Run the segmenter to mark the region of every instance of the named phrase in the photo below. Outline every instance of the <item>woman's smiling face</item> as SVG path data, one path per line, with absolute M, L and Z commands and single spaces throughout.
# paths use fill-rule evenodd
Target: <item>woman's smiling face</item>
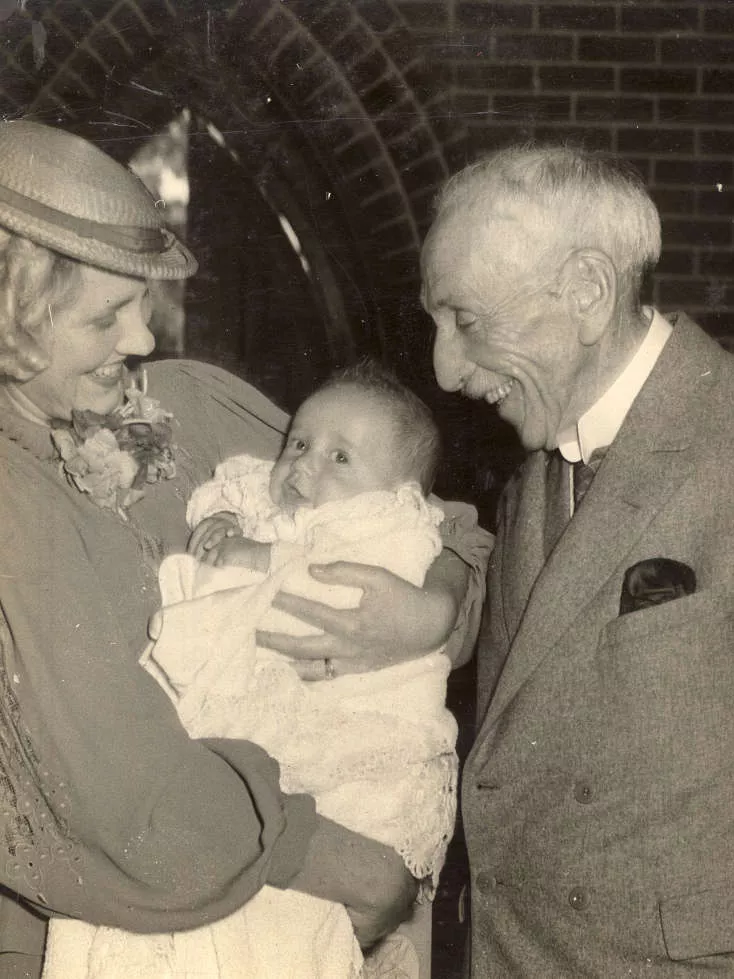
M 39 410 L 52 419 L 70 420 L 72 410 L 89 410 L 105 415 L 121 404 L 126 384 L 125 360 L 131 356 L 145 356 L 153 350 L 156 342 L 148 327 L 152 308 L 147 282 L 83 265 L 78 283 L 65 304 L 49 307 L 50 326 L 47 343 L 50 360 L 49 366 L 29 380 L 18 384 L 18 388 Z

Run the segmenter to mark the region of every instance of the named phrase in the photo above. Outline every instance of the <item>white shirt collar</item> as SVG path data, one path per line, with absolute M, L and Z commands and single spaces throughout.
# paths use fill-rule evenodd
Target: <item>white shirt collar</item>
M 583 459 L 587 464 L 594 450 L 610 445 L 618 433 L 634 401 L 650 374 L 672 331 L 672 326 L 658 311 L 645 307 L 644 311 L 652 316 L 650 326 L 640 346 L 630 362 L 608 389 L 579 420 L 576 425 L 564 430 L 558 437 L 558 449 L 567 461 L 572 463 Z

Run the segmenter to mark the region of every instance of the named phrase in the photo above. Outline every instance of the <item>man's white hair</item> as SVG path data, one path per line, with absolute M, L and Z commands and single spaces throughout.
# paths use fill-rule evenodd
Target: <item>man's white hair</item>
M 463 204 L 483 208 L 486 214 L 516 210 L 522 213 L 540 239 L 558 249 L 596 248 L 606 253 L 614 262 L 622 290 L 633 303 L 638 302 L 640 287 L 645 274 L 655 266 L 660 256 L 661 238 L 659 214 L 639 175 L 621 163 L 597 153 L 565 145 L 512 145 L 481 158 L 450 178 L 435 200 L 436 216 Z

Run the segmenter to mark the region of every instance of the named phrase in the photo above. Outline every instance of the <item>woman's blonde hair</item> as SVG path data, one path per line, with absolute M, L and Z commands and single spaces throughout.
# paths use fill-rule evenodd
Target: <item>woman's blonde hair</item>
M 56 253 L 25 238 L 0 228 L 0 375 L 6 375 L 18 380 L 26 380 L 46 368 L 50 360 L 46 342 L 53 327 L 53 307 L 69 300 L 79 280 L 79 263 Z

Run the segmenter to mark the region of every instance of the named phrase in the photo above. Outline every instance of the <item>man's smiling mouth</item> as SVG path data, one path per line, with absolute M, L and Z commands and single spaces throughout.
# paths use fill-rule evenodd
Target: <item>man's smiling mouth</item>
M 117 379 L 121 378 L 124 367 L 124 363 L 121 361 L 112 364 L 104 365 L 91 372 L 92 376 L 98 377 L 104 379 Z
M 485 400 L 490 404 L 496 405 L 502 403 L 509 394 L 515 383 L 515 379 L 510 379 L 490 389 L 485 395 Z

